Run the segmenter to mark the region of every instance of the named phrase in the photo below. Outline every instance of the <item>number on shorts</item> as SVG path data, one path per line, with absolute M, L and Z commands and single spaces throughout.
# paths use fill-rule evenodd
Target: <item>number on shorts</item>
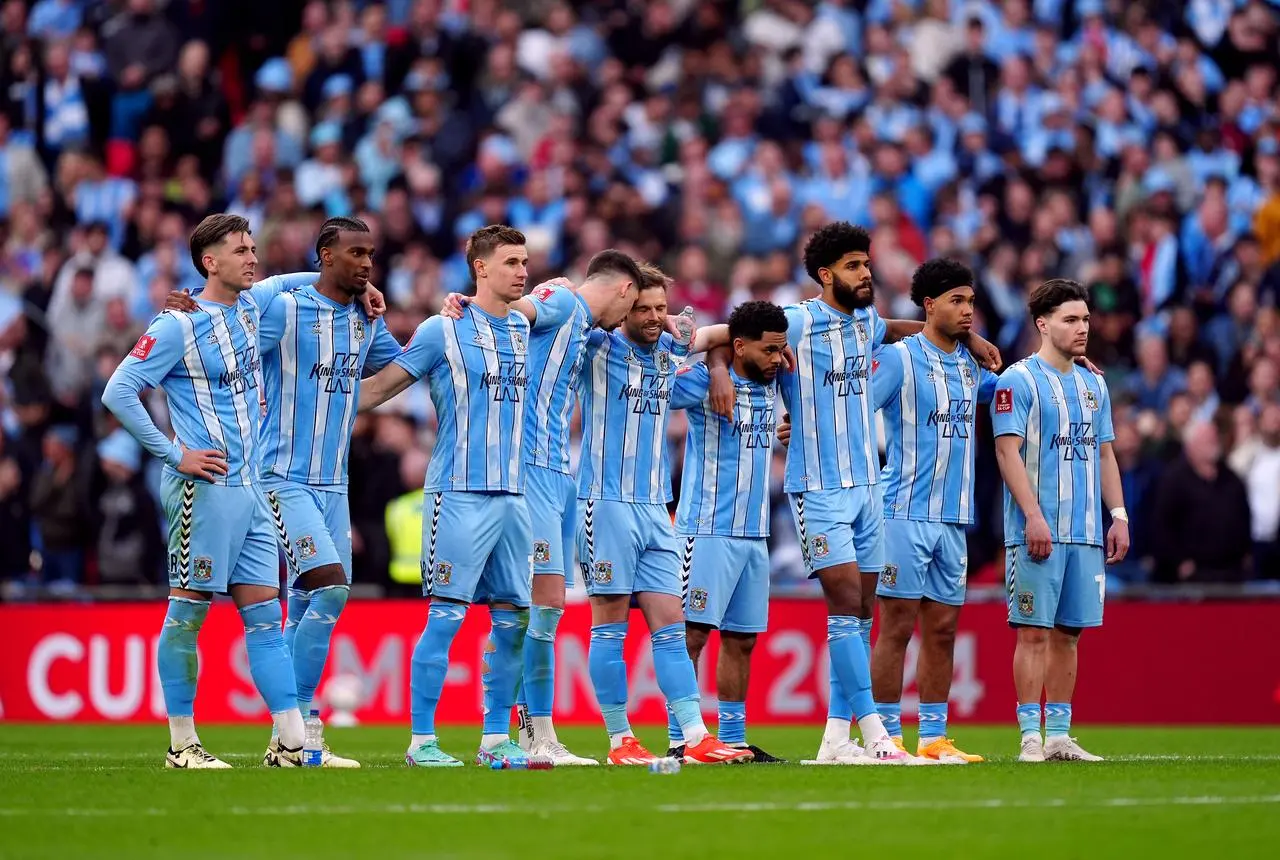
M 1094 578 L 1098 586 L 1099 600 L 1100 604 L 1105 602 L 1105 574 L 1097 574 Z

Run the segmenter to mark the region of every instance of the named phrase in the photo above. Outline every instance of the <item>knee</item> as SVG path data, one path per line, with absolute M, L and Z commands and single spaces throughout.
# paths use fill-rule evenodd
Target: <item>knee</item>
M 1060 650 L 1073 651 L 1077 649 L 1081 630 L 1080 628 L 1055 627 L 1049 638 L 1054 648 Z
M 861 617 L 862 611 L 861 589 L 856 575 L 850 576 L 833 577 L 826 580 L 825 592 L 829 611 L 832 615 Z
M 721 647 L 728 653 L 745 660 L 750 659 L 757 641 L 757 636 L 753 634 L 740 634 L 728 635 L 722 634 Z
M 294 584 L 294 588 L 299 588 L 308 592 L 332 586 L 349 586 L 344 568 L 339 564 L 327 564 L 300 574 Z
M 1020 627 L 1018 630 L 1018 645 L 1025 647 L 1029 647 L 1037 649 L 1045 649 L 1048 645 L 1050 636 L 1050 632 L 1047 628 L 1033 627 Z

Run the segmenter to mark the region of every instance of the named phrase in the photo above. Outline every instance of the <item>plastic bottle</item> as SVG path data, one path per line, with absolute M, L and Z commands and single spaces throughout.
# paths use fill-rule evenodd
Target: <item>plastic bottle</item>
M 318 709 L 312 709 L 304 722 L 304 741 L 302 757 L 302 763 L 304 767 L 322 767 L 323 745 L 323 724 L 320 719 Z

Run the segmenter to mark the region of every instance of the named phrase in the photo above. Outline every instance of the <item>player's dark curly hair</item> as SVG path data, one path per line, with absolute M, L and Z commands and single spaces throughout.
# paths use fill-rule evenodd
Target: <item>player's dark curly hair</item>
M 832 267 L 845 255 L 852 252 L 870 253 L 871 237 L 866 229 L 844 221 L 840 221 L 825 225 L 811 236 L 804 247 L 803 255 L 805 270 L 814 281 L 820 284 L 819 269 Z
M 759 340 L 767 332 L 784 333 L 788 332 L 788 320 L 782 308 L 772 302 L 756 300 L 743 303 L 733 310 L 728 320 L 729 335 L 731 340 L 740 337 L 747 340 Z
M 947 258 L 935 258 L 926 261 L 917 268 L 911 282 L 910 297 L 914 304 L 923 308 L 923 301 L 927 298 L 935 299 L 947 292 L 958 287 L 974 286 L 974 276 L 969 267 L 958 261 Z
M 1051 315 L 1060 305 L 1073 301 L 1089 301 L 1088 291 L 1082 284 L 1073 280 L 1057 278 L 1045 281 L 1031 291 L 1028 302 L 1028 309 L 1033 319 Z
M 350 217 L 333 217 L 325 221 L 321 227 L 315 247 L 316 263 L 320 263 L 320 253 L 323 248 L 331 247 L 337 242 L 340 231 L 364 233 L 371 232 L 369 226 L 362 220 Z

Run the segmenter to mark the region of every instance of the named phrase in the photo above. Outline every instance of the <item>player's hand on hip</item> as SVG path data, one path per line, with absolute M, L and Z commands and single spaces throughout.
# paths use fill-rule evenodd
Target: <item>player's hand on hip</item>
M 1026 543 L 1028 553 L 1032 560 L 1038 562 L 1043 561 L 1049 557 L 1052 551 L 1052 535 L 1046 520 L 1041 516 L 1027 520 L 1026 531 Z
M 182 446 L 182 457 L 177 469 L 180 473 L 214 483 L 219 475 L 225 476 L 228 472 L 226 452 L 214 449 L 205 449 L 193 450 Z
M 791 426 L 789 414 L 784 414 L 781 421 L 777 426 L 776 431 L 777 438 L 780 444 L 785 447 L 788 446 L 791 433 Z
M 1126 556 L 1130 546 L 1130 539 L 1128 523 L 1121 520 L 1114 520 L 1108 532 L 1107 539 L 1107 564 L 1116 564 L 1123 560 Z
M 1096 365 L 1086 356 L 1080 356 L 1075 359 L 1075 363 L 1098 376 L 1104 376 L 1103 370 Z
M 451 319 L 460 320 L 463 316 L 465 308 L 472 300 L 472 297 L 457 293 L 451 293 L 446 296 L 440 311 L 441 316 Z
M 187 289 L 180 291 L 172 291 L 166 296 L 165 307 L 166 310 L 173 310 L 190 313 L 199 310 L 199 305 L 191 295 Z
M 369 317 L 374 319 L 382 317 L 387 312 L 387 307 L 384 294 L 371 284 L 368 284 L 366 289 L 360 298 L 365 311 Z
M 709 403 L 714 413 L 727 419 L 732 420 L 734 416 L 735 394 L 734 387 L 727 368 L 721 367 L 711 367 L 710 372 Z

